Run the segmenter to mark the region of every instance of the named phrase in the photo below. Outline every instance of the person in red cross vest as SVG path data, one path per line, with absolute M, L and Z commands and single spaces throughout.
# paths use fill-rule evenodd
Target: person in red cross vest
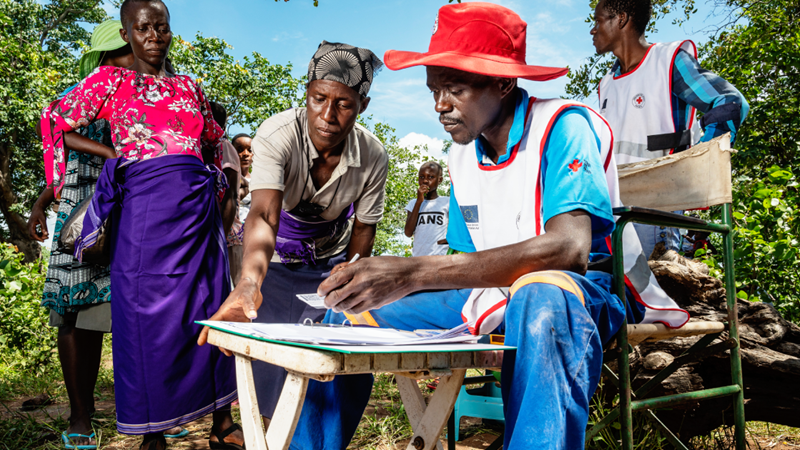
M 618 165 L 660 157 L 684 150 L 698 142 L 704 142 L 729 132 L 732 143 L 749 110 L 748 102 L 736 88 L 713 72 L 703 69 L 698 62 L 695 44 L 689 40 L 664 43 L 648 43 L 644 34 L 653 13 L 650 0 L 601 0 L 594 10 L 595 23 L 591 31 L 594 46 L 598 54 L 611 52 L 617 59 L 598 87 L 600 112 L 611 126 L 614 136 L 614 153 Z M 645 253 L 649 256 L 657 242 L 664 242 L 668 249 L 678 250 L 680 235 L 676 229 L 635 224 Z M 696 121 L 696 110 L 704 114 Z
M 505 343 L 517 348 L 504 354 L 501 385 L 506 425 L 504 450 L 539 449 L 583 449 L 590 402 L 602 371 L 603 347 L 624 323 L 641 322 L 644 306 L 638 298 L 625 309 L 624 300 L 610 293 L 611 274 L 589 269 L 589 261 L 616 227 L 612 207 L 619 205 L 617 176 L 611 148 L 611 129 L 600 115 L 586 105 L 567 100 L 539 98 L 517 85 L 519 78 L 542 82 L 566 75 L 568 69 L 530 65 L 526 61 L 526 23 L 510 9 L 489 3 L 467 2 L 440 7 L 427 53 L 388 50 L 383 59 L 391 71 L 424 65 L 439 121 L 455 142 L 447 155 L 451 187 L 447 243 L 464 254 L 411 257 L 376 256 L 336 266 L 317 290 L 328 309 L 323 322 L 360 324 L 408 330 L 466 327 L 474 334 L 505 333 Z M 291 447 L 297 449 L 346 449 L 370 397 L 372 375 L 338 376 L 328 383 L 310 381 Z M 252 317 L 253 305 L 243 301 L 228 301 L 213 319 L 242 321 Z M 660 308 L 672 313 L 659 319 L 680 326 L 689 317 L 673 303 Z M 626 259 L 626 273 L 650 273 L 646 261 Z M 649 277 L 632 277 L 634 287 L 650 293 Z

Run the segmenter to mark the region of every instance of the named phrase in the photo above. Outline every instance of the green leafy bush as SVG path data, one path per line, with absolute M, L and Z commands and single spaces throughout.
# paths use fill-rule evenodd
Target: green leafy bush
M 24 256 L 12 245 L 4 243 L 0 245 L 0 372 L 12 371 L 25 374 L 30 377 L 38 375 L 54 363 L 55 329 L 48 326 L 49 310 L 40 306 L 41 297 L 46 273 L 46 264 L 41 264 L 44 259 L 28 264 L 23 263 Z M 3 379 L 8 380 L 8 373 L 0 373 Z
M 796 323 L 800 322 L 800 296 L 796 288 L 800 278 L 800 254 L 797 247 L 800 234 L 800 219 L 797 212 L 797 206 L 800 201 L 797 179 L 791 170 L 775 166 L 766 169 L 766 176 L 760 177 L 742 175 L 734 179 L 733 213 L 735 222 L 734 239 L 734 262 L 737 296 L 745 300 L 770 302 L 780 311 L 784 318 Z M 706 254 L 702 250 L 695 254 L 711 267 L 713 276 L 725 276 L 721 255 Z M 720 238 L 712 236 L 716 248 L 722 248 Z

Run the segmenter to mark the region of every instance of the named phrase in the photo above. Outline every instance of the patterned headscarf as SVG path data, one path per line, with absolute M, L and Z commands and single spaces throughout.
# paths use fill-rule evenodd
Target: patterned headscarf
M 317 51 L 310 62 L 308 70 L 308 81 L 321 80 L 327 80 L 339 82 L 353 89 L 361 95 L 366 96 L 372 84 L 373 76 L 377 74 L 383 66 L 382 62 L 372 51 L 341 43 L 330 43 L 324 40 L 319 46 Z

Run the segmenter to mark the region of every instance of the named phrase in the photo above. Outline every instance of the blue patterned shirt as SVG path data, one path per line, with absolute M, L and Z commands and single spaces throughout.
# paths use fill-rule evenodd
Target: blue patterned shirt
M 707 115 L 711 110 L 727 104 L 738 105 L 738 121 L 734 109 L 728 109 L 726 113 L 718 115 L 719 120 L 708 120 L 704 127 L 705 133 L 700 142 L 705 142 L 729 132 L 733 143 L 736 133 L 749 112 L 749 104 L 743 96 L 735 87 L 719 76 L 712 72 L 701 67 L 696 59 L 684 50 L 680 49 L 675 59 L 672 75 L 672 118 L 677 130 L 685 130 L 690 118 L 691 106 Z M 617 59 L 612 69 L 615 76 L 621 75 L 620 63 Z

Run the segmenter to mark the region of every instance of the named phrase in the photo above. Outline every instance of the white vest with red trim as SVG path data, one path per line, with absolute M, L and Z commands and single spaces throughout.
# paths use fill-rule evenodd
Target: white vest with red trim
M 542 184 L 540 163 L 547 137 L 555 121 L 563 110 L 570 107 L 584 107 L 590 112 L 591 124 L 600 141 L 600 159 L 604 164 L 612 207 L 620 206 L 616 166 L 612 152 L 614 138 L 608 124 L 597 112 L 583 104 L 557 99 L 540 100 L 531 98 L 526 114 L 525 129 L 522 139 L 512 151 L 507 161 L 495 166 L 482 166 L 479 162 L 474 142 L 465 146 L 454 144 L 449 154 L 448 166 L 451 180 L 457 192 L 457 200 L 475 248 L 480 251 L 518 243 L 545 233 L 542 215 Z M 490 333 L 503 321 L 508 290 L 493 288 L 489 289 L 474 289 L 462 310 L 463 321 L 473 323 L 469 330 L 476 334 Z M 680 308 L 663 292 L 647 266 L 648 277 L 636 297 L 648 308 L 644 322 L 663 322 L 670 326 L 680 326 L 688 320 L 688 314 Z M 641 270 L 640 263 L 641 245 L 633 228 L 624 232 L 625 262 L 626 273 L 635 266 Z M 670 317 L 664 316 L 660 311 L 668 311 Z
M 507 161 L 495 166 L 483 166 L 479 163 L 474 142 L 465 146 L 454 144 L 449 154 L 448 166 L 452 184 L 456 186 L 458 203 L 476 250 L 480 251 L 518 243 L 545 233 L 542 215 L 542 183 L 540 166 L 544 146 L 550 130 L 557 117 L 563 110 L 572 106 L 585 107 L 590 110 L 594 129 L 598 132 L 603 148 L 600 156 L 604 162 L 610 160 L 611 130 L 600 116 L 585 105 L 558 99 L 539 100 L 531 97 L 526 113 L 525 128 L 522 139 L 512 150 Z M 474 322 L 471 331 L 476 334 L 489 333 L 502 322 L 505 310 L 506 292 L 496 289 L 475 289 L 461 312 L 465 322 Z M 616 191 L 616 169 L 609 185 Z
M 614 134 L 614 154 L 618 165 L 670 155 L 673 149 L 654 151 L 647 150 L 647 136 L 665 134 L 680 131 L 675 129 L 671 104 L 672 82 L 672 74 L 675 58 L 679 50 L 683 49 L 696 58 L 697 54 L 695 45 L 691 40 L 652 44 L 638 66 L 628 73 L 615 77 L 611 71 L 601 80 L 598 89 L 600 112 L 610 125 Z M 690 112 L 690 121 L 687 125 L 692 131 L 692 143 L 696 143 L 700 136 L 699 127 L 695 127 L 695 111 L 693 107 Z

